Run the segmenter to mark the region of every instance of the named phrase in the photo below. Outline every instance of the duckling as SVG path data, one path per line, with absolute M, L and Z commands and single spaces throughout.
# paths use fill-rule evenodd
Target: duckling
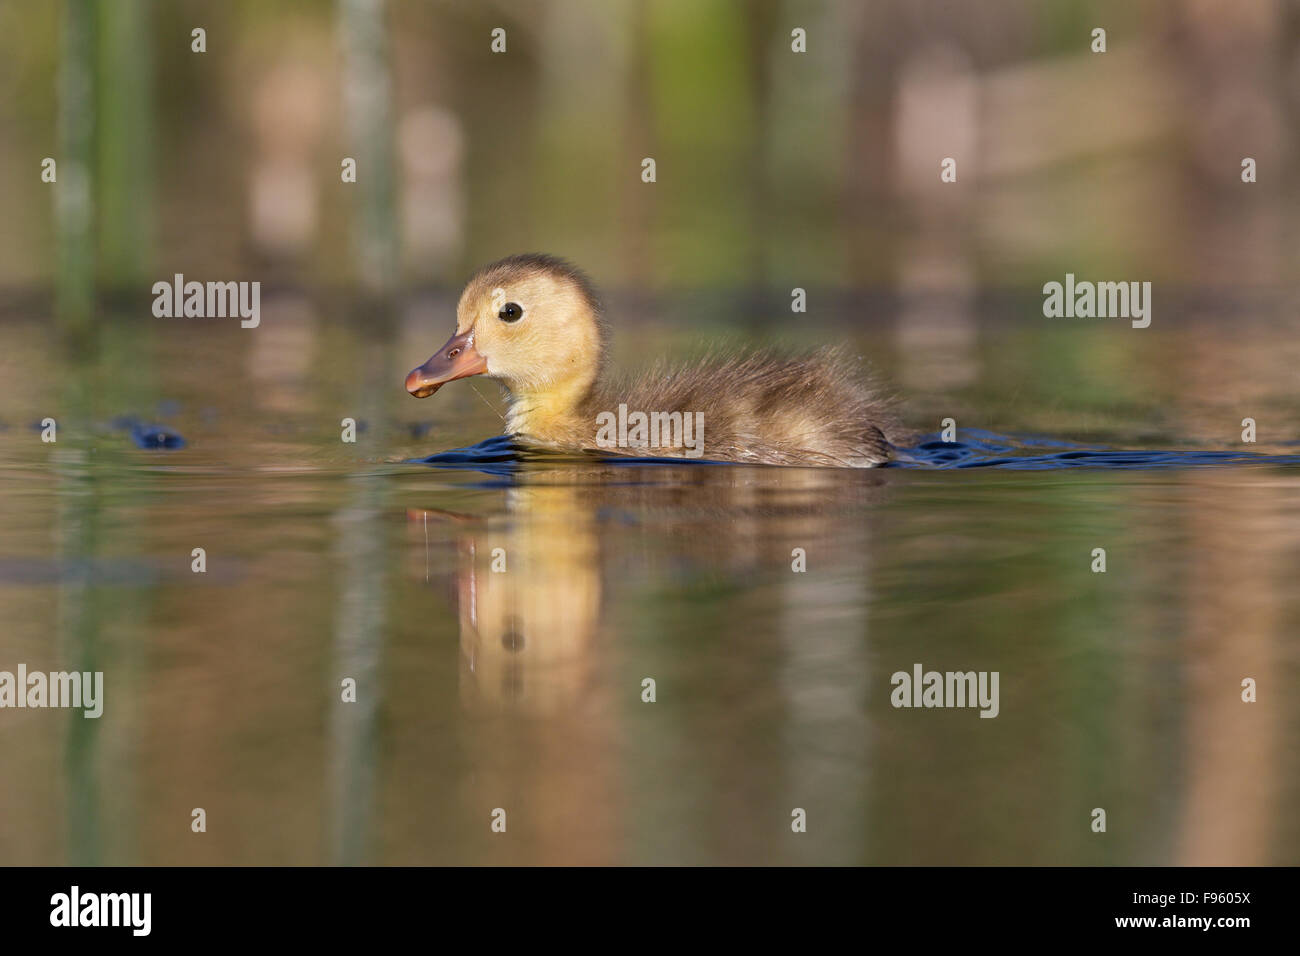
M 458 303 L 456 332 L 431 358 L 406 376 L 406 389 L 417 398 L 428 397 L 449 381 L 480 374 L 499 380 L 509 394 L 506 432 L 525 444 L 561 451 L 781 465 L 872 467 L 890 460 L 891 446 L 886 436 L 898 427 L 889 401 L 867 382 L 840 349 L 829 348 L 801 356 L 786 356 L 770 350 L 741 354 L 714 354 L 690 366 L 661 365 L 635 379 L 606 375 L 607 331 L 599 301 L 591 282 L 575 266 L 546 254 L 511 256 L 483 267 L 469 280 Z

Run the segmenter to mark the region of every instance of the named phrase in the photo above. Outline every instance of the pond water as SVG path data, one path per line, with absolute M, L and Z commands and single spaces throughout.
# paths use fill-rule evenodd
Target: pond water
M 1300 703 L 1300 458 L 1299 343 L 1286 307 L 1187 306 L 1162 329 L 1048 321 L 1000 304 L 917 342 L 891 321 L 750 327 L 747 337 L 799 342 L 851 339 L 895 388 L 917 436 L 894 467 L 867 471 L 613 462 L 520 452 L 498 439 L 501 399 L 491 382 L 457 382 L 422 403 L 405 395 L 402 377 L 447 336 L 448 299 L 430 294 L 394 315 L 348 312 L 289 293 L 265 301 L 259 330 L 211 321 L 157 323 L 107 312 L 95 341 L 62 342 L 37 305 L 11 305 L 0 325 L 6 387 L 0 393 L 0 670 L 103 672 L 103 711 L 0 709 L 0 862 L 100 864 L 761 863 L 1293 864 L 1300 860 Z M 972 708 L 893 707 L 894 674 L 915 668 L 999 674 L 996 718 Z M 702 333 L 687 302 L 680 323 L 629 322 L 614 357 L 623 365 L 659 353 L 689 354 Z M 957 442 L 938 440 L 945 417 L 956 420 Z M 341 441 L 343 418 L 358 422 L 356 443 Z M 1242 679 L 1257 681 L 1257 702 L 1242 702 Z M 57 421 L 57 442 L 40 440 L 45 417 Z M 1257 442 L 1240 441 L 1245 417 L 1256 420 Z M 1092 832 L 1095 808 L 1106 810 L 1106 833 Z

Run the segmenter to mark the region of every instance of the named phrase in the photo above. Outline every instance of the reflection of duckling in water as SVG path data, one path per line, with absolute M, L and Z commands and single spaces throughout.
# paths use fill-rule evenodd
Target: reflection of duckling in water
M 459 301 L 456 334 L 423 365 L 407 375 L 406 388 L 417 397 L 427 397 L 448 381 L 482 373 L 499 380 L 511 393 L 506 432 L 528 443 L 559 450 L 682 457 L 761 464 L 867 467 L 884 463 L 891 455 L 886 435 L 897 427 L 888 401 L 865 382 L 851 363 L 832 348 L 797 358 L 768 352 L 710 358 L 690 367 L 661 367 L 635 380 L 611 380 L 602 374 L 606 336 L 596 296 L 586 277 L 567 263 L 546 255 L 511 256 L 483 268 L 469 281 Z M 626 444 L 611 447 L 609 426 L 615 415 L 629 424 Z M 634 413 L 658 418 L 638 436 Z M 687 432 L 694 422 L 703 423 L 703 434 Z
M 716 589 L 769 574 L 777 592 L 803 575 L 790 575 L 794 547 L 807 550 L 819 565 L 849 569 L 854 579 L 871 549 L 870 507 L 884 501 L 889 486 L 884 475 L 811 468 L 748 469 L 744 481 L 736 481 L 730 469 L 671 465 L 644 469 L 629 483 L 627 467 L 603 462 L 563 462 L 523 467 L 504 496 L 506 511 L 477 516 L 414 506 L 408 511 L 413 545 L 423 546 L 423 555 L 412 553 L 411 574 L 428 576 L 428 541 L 454 539 L 458 545 L 453 600 L 458 608 L 462 700 L 467 708 L 557 715 L 590 703 L 610 654 L 602 620 L 607 586 L 618 588 L 616 605 L 644 599 L 651 621 L 668 622 L 674 612 L 642 587 L 648 582 L 689 595 L 693 588 Z
M 598 654 L 593 657 L 601 603 L 600 569 L 594 516 L 580 510 L 564 491 L 522 489 L 511 494 L 523 496 L 526 520 L 477 528 L 459 538 L 458 600 L 461 654 L 472 675 L 461 683 L 466 702 L 508 703 L 513 708 L 548 714 L 571 706 L 591 684 Z

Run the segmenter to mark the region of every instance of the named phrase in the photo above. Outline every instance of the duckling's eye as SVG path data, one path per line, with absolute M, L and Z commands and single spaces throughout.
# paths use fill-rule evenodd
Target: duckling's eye
M 511 302 L 505 304 L 501 309 L 499 313 L 499 318 L 503 321 L 510 322 L 514 322 L 523 317 L 523 310 L 521 306 L 516 303 Z

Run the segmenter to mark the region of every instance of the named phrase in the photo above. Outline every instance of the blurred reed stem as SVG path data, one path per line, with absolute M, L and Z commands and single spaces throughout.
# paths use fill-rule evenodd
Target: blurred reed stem
M 381 0 L 339 0 L 339 29 L 343 53 L 343 85 L 348 135 L 348 154 L 357 161 L 357 182 L 346 187 L 356 192 L 357 216 L 353 229 L 353 246 L 358 259 L 359 277 L 368 292 L 385 297 L 394 291 L 398 274 L 398 246 L 396 226 L 396 195 L 392 82 L 390 72 L 385 3 Z
M 133 289 L 145 285 L 151 260 L 151 245 L 153 113 L 151 92 L 150 15 L 145 0 L 114 0 L 99 6 L 99 35 L 96 91 L 99 110 L 96 188 L 101 281 L 111 289 Z
M 73 335 L 86 331 L 90 326 L 93 307 L 95 254 L 92 231 L 94 218 L 91 173 L 95 115 L 93 95 L 96 21 L 94 0 L 66 0 L 62 28 L 58 107 L 58 129 L 60 146 L 55 197 L 55 216 L 57 231 L 57 312 L 60 329 Z

